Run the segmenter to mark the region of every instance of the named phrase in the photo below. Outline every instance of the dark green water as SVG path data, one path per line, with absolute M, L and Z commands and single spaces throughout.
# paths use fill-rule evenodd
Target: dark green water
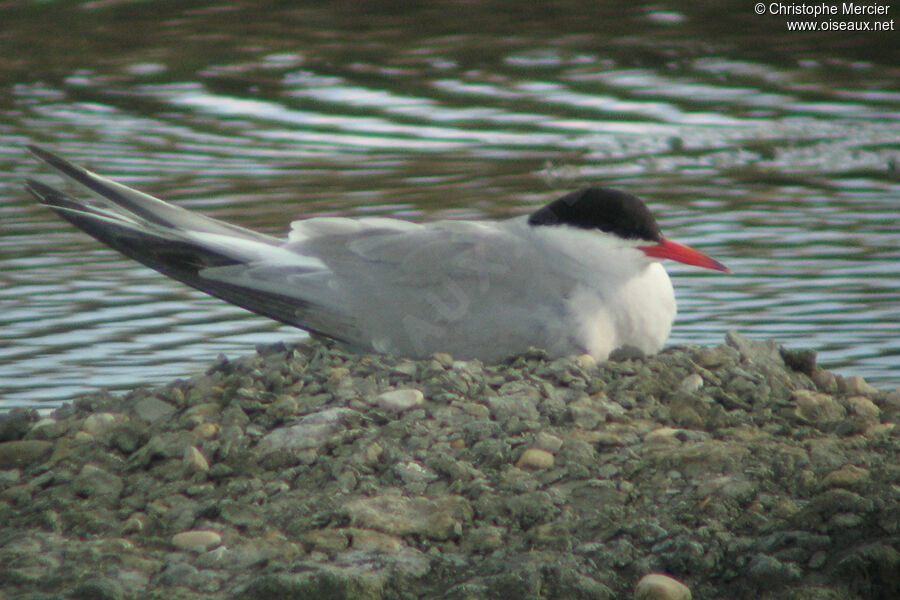
M 820 362 L 889 389 L 900 385 L 900 68 L 897 32 L 788 33 L 785 16 L 754 15 L 752 2 L 641 6 L 622 2 L 444 2 L 412 7 L 406 3 L 93 2 L 0 4 L 0 408 L 33 403 L 53 404 L 87 390 L 159 383 L 200 371 L 221 352 L 231 357 L 253 352 L 253 344 L 298 339 L 302 334 L 195 293 L 107 250 L 25 198 L 20 181 L 43 172 L 24 152 L 24 143 L 41 143 L 106 175 L 219 218 L 280 234 L 292 219 L 313 215 L 391 215 L 414 219 L 505 217 L 522 213 L 585 183 L 622 187 L 650 203 L 667 236 L 699 247 L 734 269 L 730 278 L 672 266 L 681 311 L 670 343 L 718 344 L 728 329 L 820 351 Z

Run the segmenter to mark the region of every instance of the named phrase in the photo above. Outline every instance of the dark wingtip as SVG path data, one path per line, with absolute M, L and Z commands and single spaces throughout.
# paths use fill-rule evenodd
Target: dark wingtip
M 31 144 L 27 144 L 25 149 L 35 157 L 45 162 L 50 162 L 52 159 L 57 158 L 53 154 L 39 146 Z
M 29 144 L 25 147 L 36 158 L 52 167 L 64 172 L 78 171 L 79 169 L 61 157 L 37 145 Z
M 25 189 L 37 200 L 41 202 L 45 202 L 45 197 L 54 192 L 54 189 L 36 180 L 29 178 L 25 180 Z
M 77 209 L 80 205 L 64 194 L 52 187 L 30 178 L 25 180 L 25 189 L 37 202 L 54 209 Z

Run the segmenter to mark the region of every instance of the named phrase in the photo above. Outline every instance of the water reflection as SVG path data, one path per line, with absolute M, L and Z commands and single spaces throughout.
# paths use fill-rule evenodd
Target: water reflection
M 44 143 L 100 172 L 220 218 L 281 235 L 290 219 L 313 215 L 393 215 L 409 218 L 508 218 L 587 182 L 620 186 L 649 200 L 668 235 L 719 257 L 736 272 L 727 279 L 673 266 L 681 309 L 671 343 L 719 344 L 728 328 L 822 351 L 822 360 L 887 387 L 899 385 L 900 255 L 897 245 L 900 96 L 894 89 L 897 72 L 878 36 L 859 36 L 835 46 L 833 38 L 789 36 L 734 1 L 710 16 L 697 6 L 675 13 L 614 3 L 560 1 L 528 14 L 505 3 L 452 3 L 453 9 L 370 3 L 364 9 L 337 1 L 299 9 L 278 3 L 186 3 L 173 10 L 158 3 L 33 4 L 8 11 L 8 43 L 18 50 L 0 64 L 0 77 L 10 93 L 0 96 L 0 219 L 0 406 L 65 399 L 88 389 L 127 389 L 197 372 L 221 351 L 232 357 L 250 352 L 253 344 L 296 339 L 302 334 L 203 297 L 118 257 L 26 200 L 19 183 L 39 170 L 21 151 L 26 142 Z

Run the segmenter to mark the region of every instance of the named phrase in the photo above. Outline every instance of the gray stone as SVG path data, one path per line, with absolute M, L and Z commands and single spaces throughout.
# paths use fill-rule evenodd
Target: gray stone
M 891 542 L 900 530 L 894 463 L 900 394 L 835 394 L 786 366 L 771 346 L 731 337 L 731 344 L 714 348 L 670 348 L 657 355 L 593 365 L 579 357 L 548 358 L 537 350 L 495 366 L 441 356 L 396 367 L 396 358 L 354 355 L 316 341 L 220 363 L 204 376 L 114 399 L 90 397 L 8 443 L 41 442 L 28 462 L 0 470 L 0 518 L 6 534 L 0 546 L 4 594 L 14 597 L 66 594 L 91 582 L 112 581 L 118 588 L 79 588 L 86 593 L 132 596 L 202 596 L 212 600 L 255 597 L 389 598 L 393 596 L 610 599 L 632 596 L 637 576 L 657 570 L 689 576 L 696 596 L 774 598 L 785 593 L 866 598 L 895 597 L 898 559 Z M 374 401 L 382 392 L 397 387 L 428 391 L 428 401 L 392 412 Z M 152 397 L 179 409 L 152 422 L 134 417 L 134 406 Z
M 33 423 L 38 421 L 38 412 L 32 408 L 15 407 L 4 413 L 0 413 L 0 443 L 10 441 L 20 440 L 26 435 L 31 428 Z
M 27 466 L 40 461 L 48 457 L 53 448 L 53 443 L 47 441 L 35 440 L 19 440 L 15 441 L 9 441 L 0 443 L 0 468 L 10 468 Z
M 137 402 L 133 408 L 135 415 L 142 420 L 153 423 L 161 419 L 169 417 L 176 411 L 176 407 L 156 397 L 147 397 Z
M 472 519 L 472 508 L 464 498 L 451 496 L 434 500 L 390 495 L 383 495 L 372 498 L 362 498 L 348 502 L 343 509 L 354 525 L 379 530 L 389 534 L 400 535 L 418 534 L 434 539 L 443 540 L 462 533 L 462 524 Z
M 357 411 L 346 408 L 330 408 L 307 416 L 301 419 L 299 424 L 274 430 L 260 440 L 257 447 L 260 452 L 265 453 L 281 450 L 292 452 L 318 448 L 351 425 L 360 421 L 360 415 Z
M 117 502 L 124 488 L 124 483 L 121 477 L 92 464 L 85 464 L 78 475 L 72 483 L 74 491 L 81 496 L 103 501 L 113 506 Z

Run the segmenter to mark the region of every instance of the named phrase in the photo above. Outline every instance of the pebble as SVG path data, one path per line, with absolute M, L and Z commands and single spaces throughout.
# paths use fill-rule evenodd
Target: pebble
M 414 377 L 417 371 L 417 363 L 410 360 L 406 360 L 398 363 L 391 368 L 391 372 L 408 377 Z
M 760 553 L 753 557 L 747 566 L 748 575 L 754 578 L 768 587 L 784 586 L 797 579 L 799 575 L 799 567 L 795 564 L 789 561 L 782 561 L 770 555 Z
M 111 503 L 117 501 L 124 488 L 124 482 L 121 477 L 96 465 L 88 463 L 83 466 L 77 477 L 73 480 L 72 485 L 74 491 L 83 497 L 96 498 Z
M 462 532 L 462 524 L 470 520 L 473 515 L 471 506 L 464 498 L 456 496 L 446 496 L 432 500 L 422 497 L 411 498 L 386 494 L 369 498 L 359 498 L 346 503 L 343 508 L 353 524 L 360 527 L 373 529 L 394 535 L 403 535 L 416 534 L 438 540 L 445 540 Z
M 51 417 L 44 417 L 35 422 L 31 428 L 31 432 L 32 437 L 43 439 L 55 438 L 65 433 L 66 424 L 64 420 L 61 421 Z M 27 431 L 22 431 L 19 437 L 23 437 Z M 11 437 L 7 439 L 18 439 Z
M 363 529 L 351 528 L 349 531 L 352 538 L 352 549 L 361 551 L 385 554 L 393 554 L 398 552 L 405 547 L 403 540 L 399 537 L 368 529 Z
M 826 370 L 818 369 L 813 374 L 811 378 L 818 390 L 827 393 L 837 393 L 839 390 L 838 381 L 836 376 L 833 372 Z
M 865 436 L 872 438 L 891 436 L 896 428 L 896 424 L 892 422 L 887 422 L 885 423 L 879 423 L 869 426 L 865 431 Z
M 375 397 L 374 404 L 386 411 L 393 412 L 402 412 L 423 404 L 424 402 L 424 396 L 423 392 L 417 389 L 399 389 L 382 393 Z
M 186 469 L 190 472 L 204 473 L 210 470 L 209 463 L 201 451 L 196 446 L 190 446 L 185 451 L 183 462 Z
M 10 469 L 8 470 L 0 470 L 0 485 L 8 485 L 16 483 L 21 477 L 21 469 Z
M 208 402 L 204 403 L 196 404 L 186 410 L 183 417 L 188 421 L 194 424 L 202 423 L 211 417 L 220 414 L 222 409 L 221 405 L 215 402 Z
M 312 449 L 322 446 L 328 439 L 345 429 L 347 423 L 358 420 L 359 412 L 347 408 L 340 407 L 326 409 L 303 417 L 298 425 L 275 429 L 266 435 L 259 441 L 258 448 L 261 452 L 265 453 L 280 449 L 295 452 Z
M 553 467 L 555 460 L 554 455 L 550 452 L 541 448 L 536 448 L 532 447 L 525 450 L 516 462 L 516 466 L 521 469 L 527 469 L 536 470 L 547 469 Z
M 159 578 L 160 583 L 176 588 L 188 588 L 204 592 L 217 592 L 221 586 L 221 574 L 211 569 L 199 569 L 190 564 L 182 563 L 174 563 L 168 565 Z
M 701 348 L 696 352 L 695 357 L 697 364 L 707 369 L 714 369 L 719 367 L 726 363 L 727 359 L 719 349 L 707 348 Z
M 338 552 L 348 547 L 350 542 L 346 531 L 335 529 L 319 529 L 307 533 L 301 539 L 305 544 L 313 549 L 331 553 Z
M 217 423 L 205 422 L 197 425 L 192 431 L 193 434 L 204 440 L 211 440 L 216 438 L 221 428 Z
M 125 589 L 138 591 L 144 589 L 149 583 L 151 574 L 134 569 L 120 569 L 116 575 L 116 579 Z
M 856 394 L 866 396 L 875 396 L 881 392 L 869 383 L 861 376 L 856 375 L 839 379 L 838 382 L 840 391 L 847 394 Z
M 121 530 L 123 534 L 134 533 L 138 533 L 144 529 L 146 522 L 146 516 L 142 513 L 131 515 L 123 524 Z
M 867 481 L 870 476 L 870 471 L 865 468 L 852 465 L 844 465 L 843 467 L 827 474 L 823 479 L 820 485 L 821 488 L 836 487 L 854 487 Z
M 651 573 L 642 577 L 636 586 L 634 594 L 634 600 L 691 600 L 692 596 L 690 589 L 684 584 L 676 579 L 667 575 L 659 573 Z
M 5 442 L 40 442 L 32 461 L 0 468 L 0 520 L 10 532 L 0 551 L 8 597 L 55 596 L 75 590 L 115 599 L 144 594 L 222 598 L 319 597 L 324 590 L 338 598 L 421 597 L 439 588 L 460 597 L 575 598 L 661 597 L 651 578 L 632 588 L 620 574 L 664 567 L 702 583 L 708 597 L 767 597 L 779 589 L 865 590 L 869 597 L 891 597 L 896 554 L 889 542 L 897 526 L 893 471 L 883 465 L 895 449 L 900 393 L 818 395 L 806 375 L 786 369 L 776 347 L 731 337 L 731 347 L 667 349 L 656 356 L 594 365 L 576 356 L 549 360 L 539 350 L 499 365 L 440 356 L 423 361 L 374 356 L 357 357 L 315 341 L 221 363 L 203 375 L 156 390 L 137 390 L 119 399 L 103 395 L 86 396 L 37 424 L 27 414 Z M 175 411 L 151 421 L 136 417 L 135 404 L 143 413 Z
M 432 355 L 432 359 L 438 363 L 442 368 L 448 369 L 452 367 L 454 362 L 453 358 L 450 354 L 442 352 L 437 352 Z
M 852 413 L 865 418 L 876 421 L 880 418 L 881 410 L 872 400 L 865 396 L 850 396 L 846 401 L 849 406 Z
M 557 436 L 544 431 L 541 431 L 535 436 L 534 445 L 538 448 L 542 449 L 554 454 L 560 450 L 564 443 L 562 439 Z
M 47 441 L 37 440 L 18 440 L 0 443 L 0 468 L 10 468 L 26 466 L 36 462 L 39 462 L 48 456 L 53 449 L 53 443 Z
M 219 545 L 222 541 L 222 537 L 217 531 L 209 530 L 188 530 L 176 534 L 172 536 L 172 544 L 179 549 L 200 552 Z
M 431 469 L 416 461 L 409 461 L 397 463 L 394 468 L 397 475 L 406 483 L 427 483 L 438 479 L 440 476 Z
M 594 357 L 589 354 L 582 354 L 576 356 L 574 360 L 577 365 L 583 369 L 587 370 L 595 368 L 597 365 L 597 361 Z
M 112 413 L 105 412 L 90 415 L 85 419 L 82 425 L 83 430 L 95 436 L 104 432 L 107 430 L 121 417 Z
M 694 373 L 684 378 L 680 383 L 678 389 L 682 392 L 689 394 L 691 394 L 699 390 L 703 385 L 703 379 L 699 374 Z
M 569 403 L 567 409 L 572 422 L 578 427 L 587 430 L 592 430 L 605 420 L 605 415 L 603 411 L 599 410 L 590 397 L 586 396 L 582 396 L 574 401 Z
M 29 408 L 16 407 L 11 409 L 7 412 L 0 412 L 0 442 L 12 441 L 21 439 L 32 429 L 36 428 L 41 421 L 36 410 Z
M 699 407 L 695 397 L 682 392 L 682 394 L 674 399 L 669 406 L 670 418 L 673 424 L 677 425 L 682 428 L 691 429 L 702 429 L 705 423 L 697 408 Z
M 521 420 L 534 420 L 539 418 L 538 404 L 541 399 L 540 391 L 531 386 L 517 382 L 511 382 L 501 387 L 499 391 L 499 396 L 487 398 L 491 416 L 498 421 Z
M 900 406 L 900 387 L 899 387 L 886 394 L 885 399 L 888 404 L 895 406 Z
M 266 412 L 269 415 L 281 420 L 285 420 L 297 414 L 300 408 L 299 403 L 295 398 L 289 395 L 281 395 L 278 399 L 269 406 Z
M 644 441 L 653 445 L 678 445 L 682 443 L 681 439 L 678 437 L 683 430 L 669 427 L 659 427 L 647 433 L 644 437 Z
M 809 422 L 818 423 L 838 421 L 844 417 L 846 411 L 835 398 L 826 394 L 809 390 L 795 390 L 792 399 L 795 404 L 794 414 L 803 420 Z
M 151 423 L 170 416 L 176 411 L 176 407 L 156 397 L 149 397 L 138 401 L 134 406 L 133 410 L 138 418 Z
M 501 548 L 504 542 L 504 529 L 497 526 L 482 526 L 467 532 L 462 541 L 463 550 L 464 549 L 476 552 L 489 552 Z

